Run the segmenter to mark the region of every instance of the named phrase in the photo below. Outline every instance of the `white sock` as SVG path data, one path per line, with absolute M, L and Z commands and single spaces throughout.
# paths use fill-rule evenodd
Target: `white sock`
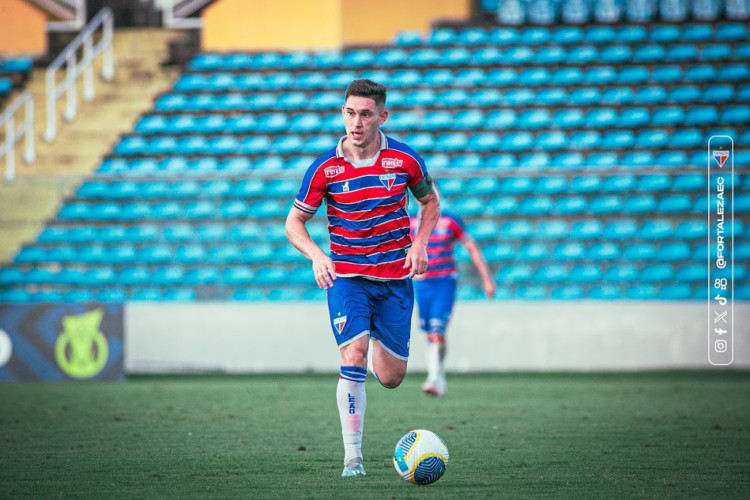
M 432 339 L 433 335 L 428 335 L 426 352 L 427 374 L 427 382 L 433 384 L 440 378 L 444 376 L 443 363 L 440 353 L 441 342 L 436 340 Z
M 362 463 L 362 455 L 361 451 L 362 435 L 366 405 L 365 380 L 367 369 L 354 366 L 342 366 L 337 387 L 337 401 L 340 417 L 345 454 L 344 459 L 344 466 L 352 468 Z

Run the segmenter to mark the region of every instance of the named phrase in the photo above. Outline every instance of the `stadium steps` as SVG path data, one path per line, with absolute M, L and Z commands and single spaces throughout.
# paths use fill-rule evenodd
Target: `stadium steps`
M 117 29 L 114 35 L 115 76 L 113 82 L 101 82 L 96 75 L 95 86 L 96 95 L 92 102 L 85 102 L 79 97 L 78 115 L 71 123 L 59 122 L 57 139 L 51 145 L 41 139 L 46 124 L 45 73 L 43 69 L 34 69 L 28 84 L 35 101 L 37 159 L 31 166 L 17 161 L 17 179 L 12 184 L 0 183 L 0 231 L 4 235 L 0 242 L 0 264 L 10 261 L 22 243 L 33 241 L 45 221 L 53 217 L 62 199 L 73 194 L 82 179 L 91 174 L 122 133 L 130 131 L 140 115 L 151 108 L 156 95 L 171 87 L 180 72 L 178 68 L 162 67 L 162 62 L 168 59 L 168 42 L 180 33 L 170 30 L 140 29 Z M 61 115 L 65 102 L 64 97 L 58 101 L 58 110 Z M 95 67 L 99 71 L 101 63 L 98 59 Z M 19 158 L 23 144 L 19 143 Z

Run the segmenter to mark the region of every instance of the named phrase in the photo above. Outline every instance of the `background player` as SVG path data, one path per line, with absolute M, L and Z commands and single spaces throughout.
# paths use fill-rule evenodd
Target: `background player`
M 291 243 L 311 261 L 318 287 L 326 288 L 331 325 L 340 350 L 341 364 L 337 392 L 337 399 L 345 451 L 343 477 L 365 476 L 361 447 L 366 400 L 365 385 L 370 339 L 372 339 L 372 366 L 374 374 L 385 388 L 394 388 L 400 385 L 406 372 L 414 298 L 411 278 L 425 272 L 428 263 L 426 250 L 428 239 L 439 217 L 439 200 L 423 160 L 411 148 L 384 135 L 379 128 L 387 120 L 386 87 L 369 80 L 355 80 L 348 86 L 342 111 L 346 132 L 336 146 L 317 159 L 308 169 L 286 222 L 286 234 Z M 325 199 L 331 243 L 330 257 L 311 239 L 305 226 Z M 407 187 L 420 204 L 420 229 L 411 236 Z
M 429 269 L 416 279 L 415 285 L 421 330 L 425 332 L 427 337 L 426 357 L 428 374 L 422 389 L 425 393 L 436 396 L 443 396 L 446 391 L 446 381 L 444 363 L 446 351 L 446 331 L 454 304 L 459 271 L 455 255 L 456 243 L 460 242 L 465 246 L 482 280 L 482 287 L 487 297 L 493 298 L 496 287 L 480 248 L 466 230 L 460 217 L 448 211 L 443 211 L 434 230 L 429 239 L 427 250 L 429 261 Z M 412 233 L 416 234 L 419 228 L 419 219 L 414 218 L 411 225 Z

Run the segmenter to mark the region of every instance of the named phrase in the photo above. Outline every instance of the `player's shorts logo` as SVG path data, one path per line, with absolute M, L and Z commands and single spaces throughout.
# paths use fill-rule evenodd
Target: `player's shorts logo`
M 340 316 L 334 319 L 333 323 L 336 330 L 339 335 L 341 335 L 347 321 L 347 317 L 345 314 L 344 316 Z
M 394 183 L 396 178 L 396 174 L 390 173 L 392 174 L 383 174 L 379 176 L 379 178 L 381 182 L 386 188 L 386 189 L 390 191 Z
M 403 165 L 403 161 L 402 159 L 394 158 L 382 158 L 381 160 L 381 164 L 383 168 L 397 168 L 402 166 Z
M 344 173 L 345 169 L 345 167 L 341 165 L 337 166 L 334 166 L 328 167 L 324 169 L 324 173 L 325 177 L 330 178 L 336 177 L 338 175 Z
M 724 163 L 725 163 L 729 156 L 729 151 L 717 150 L 713 150 L 712 153 L 713 157 L 719 166 L 719 167 L 723 167 Z

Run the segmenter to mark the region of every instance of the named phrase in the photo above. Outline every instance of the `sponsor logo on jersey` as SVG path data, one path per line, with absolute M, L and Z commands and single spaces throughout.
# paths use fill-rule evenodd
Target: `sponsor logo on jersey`
M 729 151 L 718 150 L 714 150 L 712 151 L 713 157 L 719 166 L 719 167 L 723 167 L 724 163 L 725 163 L 729 156 Z
M 330 178 L 336 177 L 338 175 L 344 173 L 345 169 L 346 168 L 342 165 L 337 165 L 339 166 L 334 166 L 328 167 L 324 169 L 324 173 L 325 177 Z
M 380 174 L 379 179 L 386 189 L 390 191 L 394 183 L 396 178 L 396 174 L 390 173 L 392 174 Z
M 402 159 L 394 158 L 382 158 L 381 160 L 381 164 L 383 168 L 397 168 L 402 166 L 403 165 L 403 161 Z
M 338 334 L 341 335 L 345 326 L 347 320 L 347 316 L 345 314 L 344 316 L 340 316 L 335 318 L 333 322 L 335 328 Z
M 349 182 L 347 181 L 343 184 L 342 188 L 342 192 L 349 192 L 350 188 L 349 186 Z

